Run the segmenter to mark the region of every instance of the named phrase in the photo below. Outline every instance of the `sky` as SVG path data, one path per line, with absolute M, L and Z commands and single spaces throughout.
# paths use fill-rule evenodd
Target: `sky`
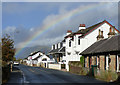
M 5 35 L 6 33 L 11 35 L 15 42 L 15 47 L 17 48 L 21 48 L 35 46 L 39 45 L 46 46 L 51 46 L 51 45 L 61 41 L 63 40 L 66 34 L 67 30 L 71 30 L 74 32 L 78 30 L 79 24 L 85 24 L 87 28 L 88 27 L 91 26 L 104 20 L 106 20 L 113 25 L 118 29 L 118 3 L 116 2 L 72 2 L 3 2 L 2 5 L 2 34 Z M 38 31 L 39 31 L 43 32 L 32 39 L 31 39 Z M 46 30 L 45 26 L 48 26 L 49 24 L 53 24 Z M 29 42 L 29 44 L 26 44 L 24 43 Z M 30 41 L 28 41 L 26 40 L 30 39 Z

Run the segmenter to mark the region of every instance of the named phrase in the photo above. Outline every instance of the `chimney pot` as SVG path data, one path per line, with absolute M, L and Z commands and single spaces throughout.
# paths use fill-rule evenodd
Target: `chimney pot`
M 101 31 L 101 35 L 103 36 L 103 31 Z
M 85 24 L 80 24 L 79 29 L 79 30 L 84 29 L 86 29 Z
M 112 32 L 112 28 L 110 26 L 110 32 Z
M 85 27 L 85 24 L 80 24 L 79 28 L 80 27 Z
M 67 33 L 72 33 L 72 31 L 71 30 L 67 30 Z
M 99 36 L 101 31 L 99 28 Z

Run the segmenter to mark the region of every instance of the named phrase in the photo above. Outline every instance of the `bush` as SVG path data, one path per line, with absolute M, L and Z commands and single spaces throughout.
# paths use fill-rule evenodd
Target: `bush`
M 5 65 L 3 66 L 2 67 L 2 83 L 6 83 L 8 80 L 10 76 L 10 65 Z
M 81 56 L 80 58 L 80 62 L 83 68 L 84 66 L 84 56 Z

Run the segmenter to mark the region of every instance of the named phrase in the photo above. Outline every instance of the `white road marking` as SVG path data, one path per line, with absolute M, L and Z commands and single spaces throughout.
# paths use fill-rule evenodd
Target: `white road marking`
M 24 73 L 23 72 L 22 70 L 21 72 L 23 76 L 23 82 L 26 83 L 31 83 L 28 81 L 26 81 L 26 78 Z

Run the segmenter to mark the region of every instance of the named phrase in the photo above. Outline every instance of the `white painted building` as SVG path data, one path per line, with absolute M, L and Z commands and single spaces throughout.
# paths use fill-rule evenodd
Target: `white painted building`
M 41 63 L 46 65 L 45 66 L 46 68 L 48 63 L 52 63 L 56 61 L 55 60 L 54 58 L 52 59 L 51 59 L 46 55 L 43 53 L 39 51 L 35 52 L 34 52 L 30 54 L 27 58 L 27 65 L 32 66 L 40 66 Z
M 78 31 L 73 33 L 71 31 L 67 31 L 69 32 L 66 34 L 71 33 L 65 37 L 66 41 L 66 59 L 67 65 L 66 63 L 66 68 L 69 72 L 69 68 L 68 63 L 70 61 L 80 61 L 80 59 L 81 55 L 79 55 L 80 53 L 95 42 L 97 41 L 97 37 L 99 33 L 99 30 L 103 31 L 103 34 L 104 38 L 108 38 L 108 34 L 110 30 L 111 27 L 112 30 L 110 31 L 115 31 L 115 32 L 117 35 L 119 31 L 113 26 L 108 22 L 105 20 L 99 23 L 94 25 L 87 28 L 86 29 L 85 24 L 80 24 L 79 29 Z
M 50 50 L 49 55 L 52 55 L 55 59 L 56 63 L 58 63 L 62 61 L 63 60 L 65 60 L 65 41 L 63 39 L 63 41 L 56 44 L 52 45 L 51 52 Z
M 64 58 L 66 61 L 66 68 L 68 72 L 69 70 L 69 64 L 68 66 L 69 61 L 80 61 L 80 59 L 81 55 L 79 55 L 80 53 L 95 42 L 97 41 L 97 37 L 99 33 L 101 34 L 102 33 L 105 39 L 106 37 L 107 39 L 109 31 L 115 31 L 116 34 L 120 33 L 119 32 L 117 29 L 108 22 L 105 20 L 92 26 L 86 28 L 85 24 L 80 24 L 80 25 L 77 32 L 73 32 L 70 30 L 67 31 L 67 34 L 64 38 L 65 55 Z M 100 29 L 100 32 L 99 31 Z
M 34 52 L 29 55 L 27 59 L 27 65 L 32 66 L 37 64 L 38 60 L 38 58 L 42 56 L 44 54 L 42 52 L 38 51 L 36 52 Z

